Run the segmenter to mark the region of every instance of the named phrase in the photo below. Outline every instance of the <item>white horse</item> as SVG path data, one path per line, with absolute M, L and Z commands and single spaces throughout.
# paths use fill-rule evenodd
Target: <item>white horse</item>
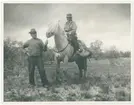
M 64 31 L 63 30 L 60 26 L 58 22 L 57 24 L 51 27 L 49 27 L 48 31 L 46 33 L 46 37 L 49 38 L 53 36 L 54 36 L 55 44 L 56 49 L 54 49 L 55 55 L 55 59 L 57 64 L 55 65 L 57 65 L 56 68 L 56 79 L 58 78 L 57 75 L 58 77 L 57 73 L 58 75 L 60 67 L 60 62 L 63 61 L 65 63 L 71 62 L 75 61 L 79 69 L 80 73 L 79 72 L 79 77 L 82 78 L 83 76 L 83 69 L 84 71 L 84 77 L 86 77 L 87 65 L 87 56 L 85 57 L 83 57 L 77 54 L 74 54 L 74 49 L 73 47 L 68 41 Z M 87 55 L 89 56 L 92 54 L 90 53 Z M 80 40 L 79 42 L 81 42 Z

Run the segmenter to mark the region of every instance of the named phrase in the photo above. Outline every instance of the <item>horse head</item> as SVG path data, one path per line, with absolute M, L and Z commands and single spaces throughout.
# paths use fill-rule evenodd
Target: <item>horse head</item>
M 47 32 L 46 33 L 46 37 L 49 38 L 56 35 L 60 35 L 62 31 L 64 34 L 64 32 L 61 28 L 59 24 L 59 21 L 54 24 L 51 24 L 51 26 L 49 26 Z

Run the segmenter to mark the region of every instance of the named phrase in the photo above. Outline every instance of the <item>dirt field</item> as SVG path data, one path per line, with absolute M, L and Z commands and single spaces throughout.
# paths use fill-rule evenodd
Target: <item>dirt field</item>
M 34 87 L 29 87 L 28 80 L 28 72 L 27 67 L 21 67 L 20 69 L 19 65 L 15 67 L 13 72 L 17 75 L 13 76 L 8 76 L 8 78 L 4 80 L 4 101 L 130 101 L 131 99 L 131 89 L 130 82 L 131 74 L 130 76 L 131 71 L 130 64 L 130 58 L 122 58 L 118 59 L 114 59 L 98 60 L 94 60 L 88 61 L 87 79 L 85 80 L 79 80 L 79 71 L 75 63 L 69 63 L 68 65 L 62 64 L 61 65 L 61 71 L 60 75 L 61 79 L 61 84 L 57 86 L 54 82 L 55 78 L 55 66 L 54 64 L 50 65 L 45 65 L 45 67 L 48 79 L 52 86 L 48 89 L 41 86 L 41 83 L 39 75 L 37 71 L 37 69 L 35 73 L 36 85 L 38 86 Z

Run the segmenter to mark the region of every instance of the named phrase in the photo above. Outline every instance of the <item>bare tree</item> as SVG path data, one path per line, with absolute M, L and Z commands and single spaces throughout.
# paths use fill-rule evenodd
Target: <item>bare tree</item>
M 90 50 L 92 51 L 93 55 L 93 56 L 96 60 L 100 57 L 101 57 L 102 52 L 102 48 L 103 42 L 99 40 L 97 40 L 91 43 L 90 44 Z
M 120 54 L 116 47 L 117 46 L 112 45 L 114 46 L 111 46 L 109 51 L 108 51 L 110 59 L 111 58 L 116 58 L 120 57 Z

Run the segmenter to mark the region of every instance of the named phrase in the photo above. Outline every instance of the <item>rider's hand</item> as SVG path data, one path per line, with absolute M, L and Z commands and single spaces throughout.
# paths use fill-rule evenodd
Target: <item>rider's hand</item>
M 46 40 L 45 45 L 49 44 L 48 43 L 48 40 Z
M 71 35 L 71 32 L 67 32 L 67 35 Z

